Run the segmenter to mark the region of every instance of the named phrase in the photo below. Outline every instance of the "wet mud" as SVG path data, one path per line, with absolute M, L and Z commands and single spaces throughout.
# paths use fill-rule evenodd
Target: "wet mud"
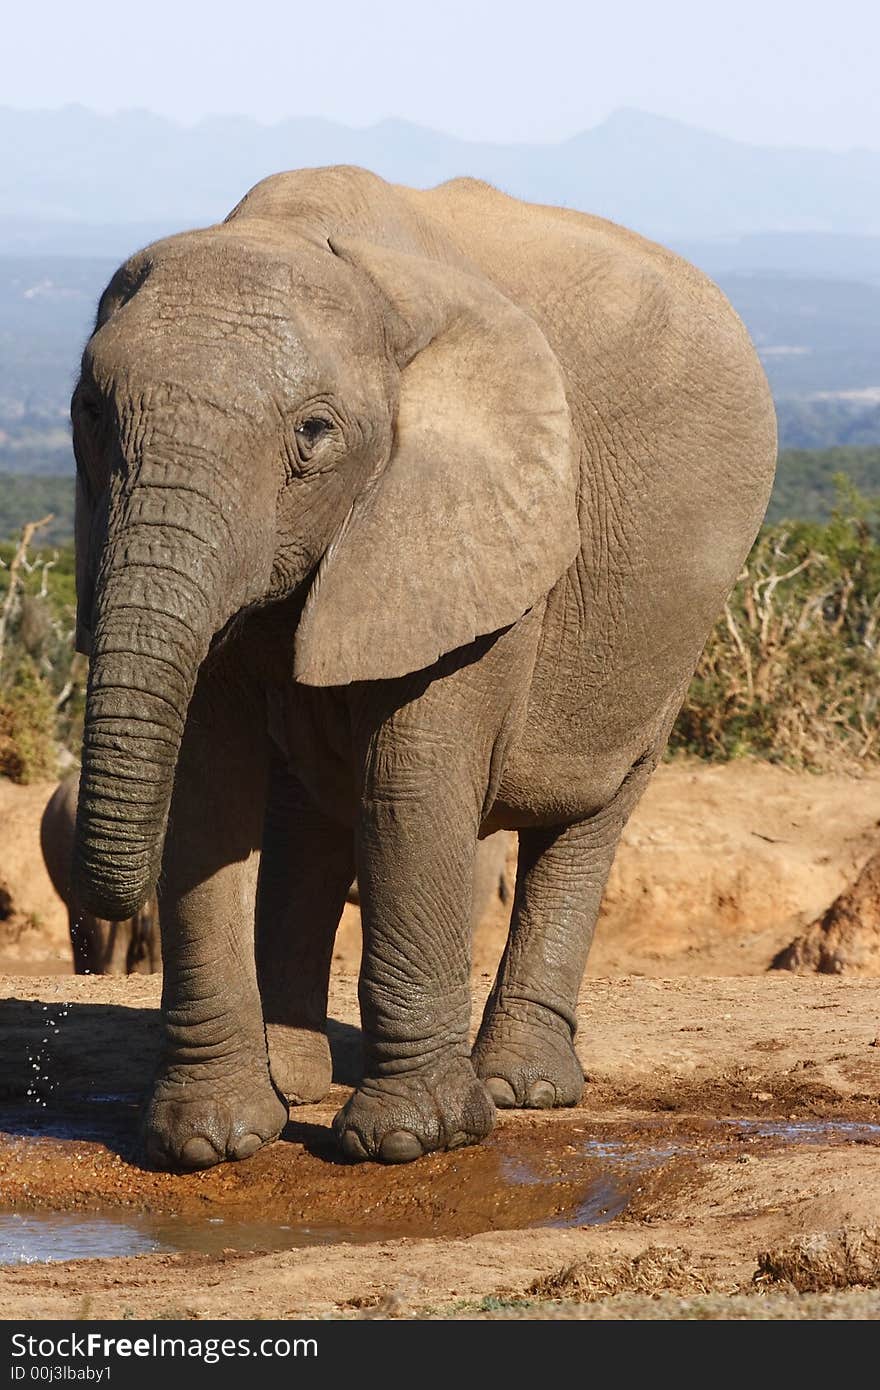
M 325 1107 L 327 1124 L 291 1120 L 280 1139 L 246 1162 L 186 1175 L 155 1172 L 141 1165 L 139 1105 L 135 1096 L 98 1093 L 84 1097 L 0 1109 L 0 1265 L 162 1252 L 213 1254 L 266 1251 L 422 1237 L 467 1236 L 482 1232 L 536 1227 L 581 1228 L 640 1218 L 646 1210 L 683 1189 L 697 1190 L 705 1164 L 758 1158 L 796 1146 L 880 1146 L 880 1123 L 846 1120 L 709 1119 L 699 1116 L 645 1116 L 625 1121 L 604 1120 L 575 1110 L 544 1117 L 504 1116 L 484 1144 L 399 1167 L 348 1163 L 339 1156 L 328 1125 L 333 1109 Z
M 144 1167 L 138 1120 L 159 1050 L 158 981 L 142 978 L 13 980 L 0 1007 L 0 1317 L 99 1316 L 284 1316 L 366 1308 L 413 1288 L 413 1311 L 466 1294 L 519 1295 L 586 1252 L 629 1260 L 647 1246 L 700 1247 L 701 1276 L 711 1288 L 744 1288 L 756 1267 L 755 1251 L 790 1233 L 864 1223 L 880 1186 L 880 1050 L 876 1044 L 880 984 L 785 980 L 593 981 L 585 988 L 580 1048 L 588 1080 L 580 1106 L 556 1112 L 504 1112 L 484 1144 L 399 1167 L 343 1162 L 331 1137 L 331 1119 L 358 1079 L 360 1052 L 354 977 L 334 981 L 334 1085 L 325 1103 L 295 1109 L 281 1138 L 246 1161 L 183 1176 Z

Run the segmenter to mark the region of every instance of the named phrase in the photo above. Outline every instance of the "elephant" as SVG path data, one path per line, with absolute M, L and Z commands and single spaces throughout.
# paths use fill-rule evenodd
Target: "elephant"
M 507 866 L 510 836 L 504 832 L 499 832 L 477 843 L 473 874 L 473 886 L 471 902 L 471 931 L 476 931 L 482 917 L 495 899 L 507 904 L 509 898 L 509 887 Z M 347 895 L 347 902 L 359 905 L 360 900 L 359 887 L 355 878 Z
M 365 1074 L 332 1123 L 344 1159 L 403 1162 L 484 1139 L 499 1107 L 546 1108 L 579 1103 L 585 1079 L 575 1048 L 576 1004 L 601 897 L 620 833 L 660 757 L 698 657 L 763 519 L 776 463 L 775 413 L 763 369 L 744 327 L 719 289 L 694 267 L 635 233 L 588 214 L 525 203 L 469 177 L 416 191 L 352 166 L 282 172 L 257 183 L 219 224 L 170 236 L 127 259 L 103 292 L 71 402 L 76 460 L 77 644 L 90 655 L 75 852 L 76 890 L 94 913 L 129 918 L 158 881 L 162 929 L 164 1046 L 142 1122 L 146 1162 L 182 1171 L 249 1156 L 282 1132 L 291 1102 L 324 1095 L 330 1080 L 326 998 L 333 937 L 356 870 L 365 933 L 359 992 Z M 518 833 L 518 866 L 507 946 L 472 1044 L 469 923 L 476 844 L 499 829 Z
M 44 809 L 40 827 L 41 849 L 51 882 L 67 908 L 75 974 L 112 974 L 155 973 L 161 969 L 160 932 L 156 895 L 152 892 L 142 907 L 125 921 L 113 921 L 100 918 L 78 907 L 70 889 L 79 776 L 75 773 L 58 784 Z M 509 838 L 502 832 L 478 843 L 475 859 L 471 926 L 473 931 L 495 897 L 507 902 L 506 862 Z M 349 889 L 346 900 L 356 904 L 360 901 L 356 879 Z
M 79 776 L 75 774 L 62 780 L 52 793 L 41 818 L 40 837 L 43 856 L 51 882 L 67 908 L 74 969 L 75 974 L 113 974 L 152 973 L 160 968 L 159 927 L 155 894 L 150 894 L 143 906 L 124 921 L 105 920 L 81 908 L 72 894 L 71 876 Z

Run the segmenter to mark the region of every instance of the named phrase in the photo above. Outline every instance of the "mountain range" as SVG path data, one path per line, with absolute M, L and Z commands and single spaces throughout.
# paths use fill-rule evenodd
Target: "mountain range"
M 396 119 L 358 130 L 318 119 L 293 119 L 270 127 L 237 116 L 214 117 L 187 127 L 143 110 L 101 115 L 77 105 L 53 111 L 0 110 L 0 473 L 67 473 L 72 463 L 66 416 L 71 385 L 98 294 L 117 263 L 132 251 L 168 233 L 218 220 L 262 177 L 280 169 L 348 162 L 371 168 L 389 179 L 424 187 L 464 173 L 486 179 L 514 195 L 600 213 L 666 243 L 716 278 L 743 318 L 760 352 L 776 399 L 782 444 L 804 448 L 880 445 L 880 152 L 864 149 L 841 152 L 752 146 L 636 110 L 620 110 L 594 128 L 553 145 L 472 143 Z
M 796 234 L 812 238 L 810 256 L 827 255 L 829 237 L 861 238 L 856 255 L 878 258 L 872 240 L 880 235 L 880 150 L 856 149 L 844 152 L 750 145 L 632 108 L 617 111 L 597 126 L 553 145 L 474 143 L 393 118 L 360 130 L 320 119 L 298 118 L 267 126 L 241 116 L 216 116 L 187 127 L 142 109 L 102 115 L 77 105 L 48 112 L 0 108 L 0 253 L 29 254 L 36 252 L 122 256 L 138 245 L 173 230 L 218 220 L 262 177 L 282 169 L 338 163 L 360 164 L 390 179 L 423 187 L 463 174 L 484 178 L 516 196 L 593 211 L 665 242 L 750 238 L 758 234 Z

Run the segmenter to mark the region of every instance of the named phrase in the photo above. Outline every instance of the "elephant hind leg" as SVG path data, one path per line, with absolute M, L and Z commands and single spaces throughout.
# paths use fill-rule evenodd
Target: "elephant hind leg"
M 155 895 L 151 895 L 147 903 L 126 925 L 126 941 L 125 972 L 129 974 L 138 973 L 150 974 L 158 971 L 161 967 L 161 960 L 158 930 L 158 912 Z
M 604 889 L 622 829 L 642 793 L 657 759 L 640 761 L 605 810 L 587 820 L 564 827 L 520 831 L 519 860 L 510 935 L 472 1054 L 475 1069 L 498 1107 L 545 1108 L 576 1104 L 582 1095 L 584 1076 L 574 1048 L 578 995 Z
M 327 1000 L 333 944 L 348 891 L 354 877 L 353 831 L 326 818 L 316 807 L 297 778 L 279 761 L 273 763 L 263 838 L 257 909 L 257 963 L 272 1079 L 291 1104 L 311 1103 L 324 1098 L 332 1081 L 332 1062 L 327 1034 Z

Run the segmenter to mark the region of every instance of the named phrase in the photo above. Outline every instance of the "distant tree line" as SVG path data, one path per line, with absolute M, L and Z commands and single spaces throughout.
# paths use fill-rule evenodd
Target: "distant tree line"
M 820 450 L 792 449 L 782 451 L 779 456 L 776 479 L 767 515 L 767 523 L 772 523 L 787 519 L 802 521 L 828 521 L 840 497 L 840 479 L 844 479 L 859 493 L 866 497 L 880 496 L 880 446 L 869 448 L 837 447 Z
M 825 450 L 833 447 L 880 448 L 880 402 L 874 401 L 869 403 L 846 397 L 818 397 L 813 395 L 805 398 L 777 397 L 776 406 L 780 443 L 787 450 Z
M 75 479 L 71 472 L 61 476 L 17 474 L 0 474 L 0 541 L 14 539 L 26 523 L 51 513 L 53 520 L 39 533 L 40 544 L 64 547 L 73 544 Z
M 766 520 L 771 524 L 787 518 L 802 521 L 826 521 L 830 519 L 838 495 L 836 479 L 842 474 L 863 497 L 880 496 L 880 448 L 876 447 L 837 447 L 820 450 L 788 449 L 780 453 L 776 480 Z M 40 534 L 41 543 L 64 547 L 73 543 L 74 479 L 70 472 L 60 476 L 38 474 L 0 473 L 0 540 L 15 538 L 28 521 L 52 512 L 53 520 Z

